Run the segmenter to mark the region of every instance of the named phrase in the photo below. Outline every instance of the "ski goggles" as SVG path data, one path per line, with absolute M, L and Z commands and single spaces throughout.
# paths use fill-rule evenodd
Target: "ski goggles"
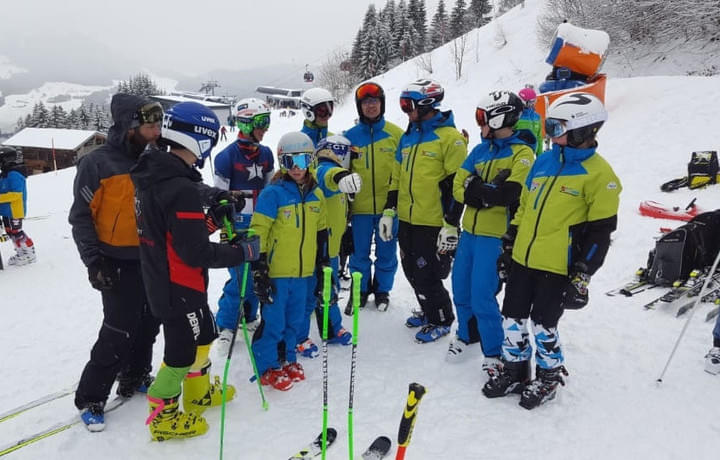
M 555 138 L 559 137 L 563 135 L 567 132 L 567 125 L 565 120 L 563 120 L 552 118 L 547 118 L 544 123 L 546 135 L 551 138 Z
M 151 123 L 157 123 L 162 121 L 164 113 L 161 104 L 157 102 L 153 102 L 144 105 L 137 110 L 133 115 L 133 121 L 136 121 L 139 125 Z
M 312 110 L 316 117 L 323 118 L 330 117 L 333 113 L 334 105 L 332 101 L 322 103 L 318 104 L 313 107 Z
M 238 117 L 238 122 L 249 125 L 254 129 L 268 129 L 271 121 L 270 114 L 266 113 L 256 115 L 251 118 L 243 117 Z
M 436 104 L 436 100 L 432 97 L 428 97 L 421 99 L 417 100 L 409 97 L 400 97 L 400 107 L 403 112 L 407 114 L 411 113 L 412 111 L 416 109 L 428 111 L 431 109 L 433 109 Z
M 410 113 L 416 109 L 416 101 L 410 98 L 400 98 L 400 107 L 403 112 L 407 114 Z
M 487 111 L 481 108 L 476 108 L 475 116 L 478 126 L 482 127 L 487 125 L 488 124 L 488 120 Z
M 295 154 L 284 154 L 279 156 L 279 161 L 282 168 L 288 170 L 293 169 L 294 166 L 300 169 L 307 169 L 312 161 L 312 155 L 309 153 L 297 153 Z
M 383 89 L 378 85 L 374 83 L 365 83 L 358 87 L 355 94 L 356 101 L 362 101 L 367 98 L 373 98 L 379 100 L 383 98 L 384 94 Z

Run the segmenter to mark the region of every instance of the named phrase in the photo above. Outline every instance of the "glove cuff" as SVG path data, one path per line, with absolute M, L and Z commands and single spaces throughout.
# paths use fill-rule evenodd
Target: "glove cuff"
M 382 215 L 386 217 L 390 217 L 393 218 L 397 216 L 397 213 L 395 209 L 389 208 L 384 210 Z

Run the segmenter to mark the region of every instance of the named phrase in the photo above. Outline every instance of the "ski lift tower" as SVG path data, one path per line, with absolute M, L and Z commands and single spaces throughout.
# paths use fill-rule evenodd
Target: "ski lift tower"
M 215 88 L 217 88 L 221 86 L 216 80 L 210 80 L 204 83 L 203 83 L 199 91 L 199 92 L 203 92 L 207 95 L 215 95 L 214 92 Z

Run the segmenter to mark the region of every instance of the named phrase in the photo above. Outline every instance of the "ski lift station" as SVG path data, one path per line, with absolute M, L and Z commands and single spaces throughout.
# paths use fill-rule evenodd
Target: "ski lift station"
M 256 88 L 256 92 L 264 95 L 267 103 L 274 108 L 285 108 L 300 109 L 300 100 L 304 90 L 300 89 L 291 89 L 279 88 L 268 86 L 260 86 Z
M 213 111 L 221 122 L 228 119 L 231 113 L 232 101 L 225 97 L 221 96 L 208 95 L 196 93 L 182 92 L 173 92 L 168 95 L 158 95 L 150 96 L 151 99 L 158 102 L 162 105 L 164 110 L 166 110 L 178 103 L 191 101 L 199 103 L 207 107 Z

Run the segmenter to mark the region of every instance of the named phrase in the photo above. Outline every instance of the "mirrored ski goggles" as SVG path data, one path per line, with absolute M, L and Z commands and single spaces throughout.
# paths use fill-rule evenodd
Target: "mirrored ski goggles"
M 383 92 L 382 88 L 378 85 L 374 83 L 365 83 L 357 88 L 356 93 L 356 100 L 361 101 L 367 98 L 373 98 L 379 100 L 383 97 Z
M 133 115 L 133 120 L 137 121 L 140 125 L 150 123 L 157 123 L 163 121 L 163 109 L 160 103 L 156 102 L 152 102 L 144 105 L 137 110 Z
M 552 118 L 547 118 L 544 125 L 545 127 L 545 132 L 548 137 L 554 138 L 559 137 L 566 133 L 567 129 L 566 121 Z
M 478 125 L 478 126 L 482 127 L 487 125 L 488 123 L 487 111 L 481 108 L 476 108 L 475 118 Z
M 313 107 L 313 113 L 318 117 L 323 118 L 330 117 L 333 113 L 334 105 L 332 101 L 322 103 L 318 104 Z
M 312 161 L 312 155 L 309 153 L 299 153 L 295 154 L 284 154 L 279 157 L 280 164 L 283 169 L 289 170 L 295 167 L 302 169 L 307 169 Z
M 400 106 L 401 110 L 405 113 L 411 113 L 416 107 L 416 101 L 410 98 L 400 98 Z

